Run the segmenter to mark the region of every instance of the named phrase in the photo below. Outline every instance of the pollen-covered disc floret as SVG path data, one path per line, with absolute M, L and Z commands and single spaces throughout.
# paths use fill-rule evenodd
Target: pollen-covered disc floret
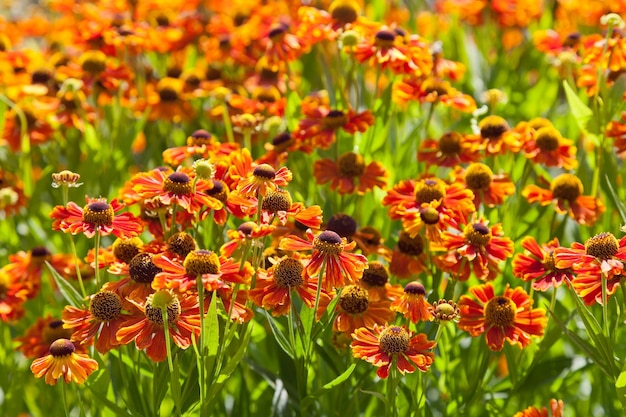
M 326 255 L 338 254 L 342 252 L 343 248 L 342 238 L 335 232 L 327 230 L 318 235 L 313 241 L 313 248 L 321 252 Z
M 284 258 L 275 265 L 273 273 L 273 278 L 276 284 L 281 288 L 296 287 L 302 285 L 304 282 L 303 274 L 304 266 L 299 260 L 292 258 Z
M 535 132 L 535 139 L 538 149 L 539 147 L 542 151 L 546 151 L 548 152 L 556 150 L 558 148 L 561 137 L 560 133 L 552 126 L 547 126 L 539 129 Z
M 133 281 L 144 284 L 150 284 L 158 273 L 162 272 L 162 269 L 155 265 L 153 261 L 153 255 L 148 253 L 140 253 L 133 257 L 129 264 L 129 276 Z
M 89 311 L 95 319 L 102 322 L 106 322 L 114 320 L 121 314 L 122 308 L 122 302 L 120 297 L 112 291 L 102 290 L 91 297 L 89 305 Z
M 516 307 L 511 299 L 503 296 L 497 296 L 490 300 L 485 307 L 485 326 L 488 328 L 492 326 L 503 327 L 509 327 L 514 326 L 515 322 Z
M 446 300 L 441 298 L 440 300 L 433 302 L 433 313 L 435 320 L 440 321 L 451 321 L 457 318 L 460 314 L 460 310 L 455 302 Z
M 119 238 L 113 243 L 112 247 L 114 256 L 120 261 L 128 264 L 140 251 L 140 248 L 144 245 L 140 238 L 136 238 L 125 239 Z
M 290 193 L 286 190 L 280 189 L 276 188 L 278 189 L 268 192 L 264 198 L 262 204 L 262 209 L 272 213 L 276 213 L 280 211 L 290 211 L 292 204 L 292 199 Z
M 83 222 L 99 226 L 100 225 L 110 226 L 112 224 L 114 216 L 114 211 L 112 207 L 107 203 L 103 201 L 95 201 L 86 205 L 83 210 Z
M 347 24 L 352 23 L 357 20 L 360 10 L 359 3 L 355 0 L 334 0 L 331 4 L 329 8 L 329 12 L 334 20 L 343 25 Z
M 404 353 L 408 351 L 410 344 L 410 338 L 408 332 L 403 327 L 395 326 L 388 327 L 381 333 L 379 341 L 379 346 L 381 350 L 389 355 Z
M 229 191 L 228 187 L 224 182 L 220 180 L 212 179 L 213 187 L 205 192 L 206 194 L 218 200 L 224 204 L 227 200 Z
M 348 285 L 343 290 L 340 296 L 339 304 L 343 310 L 350 314 L 360 314 L 365 312 L 369 305 L 369 298 L 367 290 L 357 285 Z
M 175 294 L 168 290 L 161 290 L 149 296 L 145 306 L 145 316 L 150 322 L 158 326 L 163 326 L 163 319 L 162 308 L 166 308 L 168 323 L 175 323 L 178 319 L 181 313 L 181 307 L 180 302 Z
M 454 132 L 449 132 L 441 136 L 438 143 L 438 147 L 442 154 L 447 155 L 455 155 L 459 154 L 462 150 L 461 142 L 462 138 L 461 134 L 453 131 Z
M 76 350 L 74 344 L 70 340 L 66 339 L 58 339 L 51 343 L 49 350 L 50 355 L 54 357 L 62 357 L 70 355 Z
M 189 233 L 185 232 L 178 232 L 171 236 L 167 241 L 167 247 L 169 251 L 174 253 L 182 257 L 186 257 L 190 252 L 196 249 L 196 244 L 195 240 Z
M 375 45 L 380 48 L 388 48 L 393 46 L 394 40 L 396 35 L 394 32 L 387 30 L 380 30 L 375 35 Z
M 399 251 L 405 254 L 413 256 L 418 256 L 422 254 L 424 249 L 424 243 L 422 238 L 419 234 L 412 238 L 411 236 L 403 231 L 399 234 L 398 247 Z
M 363 271 L 363 275 L 361 279 L 361 282 L 371 287 L 384 287 L 388 281 L 389 277 L 389 273 L 386 267 L 381 262 L 377 261 L 370 261 L 368 264 L 368 268 Z
M 196 250 L 189 253 L 185 259 L 183 265 L 187 274 L 195 276 L 205 274 L 216 274 L 220 273 L 220 263 L 219 258 L 216 253 L 208 250 Z
M 555 178 L 552 182 L 550 187 L 554 198 L 565 200 L 571 202 L 575 201 L 583 192 L 583 186 L 581 180 L 573 174 L 565 173 Z
M 475 223 L 465 227 L 464 232 L 464 236 L 466 241 L 475 246 L 483 246 L 487 245 L 490 241 L 492 237 L 489 227 L 482 223 Z
M 509 126 L 505 119 L 499 116 L 492 115 L 486 117 L 479 122 L 479 127 L 481 135 L 484 139 L 499 139 L 505 132 L 509 130 Z
M 606 260 L 610 259 L 618 253 L 619 249 L 619 242 L 613 234 L 609 232 L 603 232 L 588 239 L 585 243 L 585 250 L 587 255 L 593 256 L 601 260 Z
M 163 186 L 164 191 L 172 193 L 179 196 L 192 194 L 193 190 L 192 182 L 189 176 L 182 172 L 174 172 L 166 177 L 164 181 Z
M 364 173 L 365 169 L 365 162 L 363 157 L 359 154 L 352 152 L 349 152 L 342 154 L 338 161 L 338 169 L 341 176 L 344 177 L 354 178 L 359 177 Z
M 415 196 L 417 204 L 429 203 L 435 200 L 439 200 L 443 198 L 446 193 L 446 189 L 445 184 L 442 180 L 435 178 L 430 178 L 418 182 L 415 187 Z
M 490 185 L 492 180 L 493 174 L 492 170 L 486 165 L 481 163 L 472 163 L 467 169 L 465 173 L 465 181 L 467 185 L 471 190 L 476 191 L 488 189 Z
M 276 172 L 273 167 L 267 164 L 260 164 L 253 169 L 253 176 L 260 178 L 269 180 L 273 180 L 276 176 Z

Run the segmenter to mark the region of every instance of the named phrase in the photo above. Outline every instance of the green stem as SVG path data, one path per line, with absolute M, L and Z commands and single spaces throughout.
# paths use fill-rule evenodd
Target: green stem
M 76 272 L 79 285 L 83 298 L 86 298 L 87 296 L 83 282 L 82 277 L 81 271 L 80 269 L 76 246 L 74 240 L 74 236 L 70 234 L 70 244 L 73 256 L 74 256 L 75 270 Z
M 229 144 L 230 143 L 234 143 L 234 136 L 233 132 L 232 125 L 230 118 L 228 107 L 225 101 L 222 104 L 223 108 L 222 111 L 222 115 L 225 129 Z
M 205 403 L 205 372 L 204 361 L 203 361 L 207 337 L 202 334 L 204 331 L 205 314 L 204 309 L 204 286 L 202 280 L 202 275 L 196 275 L 196 283 L 198 291 L 198 296 L 200 315 L 200 334 L 198 342 L 200 362 L 201 366 L 198 367 L 199 377 L 200 403 L 201 405 Z
M 386 409 L 386 416 L 398 417 L 398 410 L 396 406 L 396 400 L 398 380 L 397 374 L 396 363 L 397 359 L 398 358 L 394 357 L 390 365 L 389 374 L 387 382 L 387 399 L 388 403 Z
M 66 384 L 63 380 L 60 384 L 61 388 L 61 394 L 63 406 L 65 414 L 66 417 L 69 417 L 70 415 L 67 402 L 66 391 Z
M 162 306 L 161 309 L 163 324 L 167 356 L 168 366 L 170 377 L 170 382 L 172 393 L 178 385 L 178 382 L 174 373 L 174 369 L 172 357 L 172 351 L 170 338 L 169 327 L 168 315 L 166 306 Z M 179 417 L 181 416 L 181 409 L 180 405 L 177 400 L 178 396 L 173 394 L 173 397 L 175 401 L 176 410 Z
M 607 280 L 605 273 L 602 273 L 601 276 L 602 284 L 601 282 L 602 298 L 603 324 L 603 328 L 606 336 L 609 336 L 608 314 L 608 310 Z
M 98 291 L 100 288 L 100 278 L 99 271 L 100 273 L 99 263 L 99 259 L 100 237 L 100 233 L 99 229 L 96 229 L 95 236 L 95 249 L 94 247 L 95 253 L 94 255 L 95 259 L 95 263 L 94 267 L 95 271 L 95 276 L 96 284 Z

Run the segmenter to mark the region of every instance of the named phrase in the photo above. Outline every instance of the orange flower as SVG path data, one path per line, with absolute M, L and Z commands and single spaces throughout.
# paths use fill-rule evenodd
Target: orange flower
M 214 156 L 226 156 L 232 152 L 238 150 L 239 145 L 232 143 L 220 143 L 206 130 L 201 129 L 193 132 L 188 138 L 185 146 L 175 147 L 166 149 L 162 154 L 164 162 L 173 166 L 177 166 L 181 164 L 188 158 L 196 158 L 198 157 L 208 159 Z
M 504 346 L 505 339 L 512 345 L 517 345 L 523 349 L 531 343 L 531 336 L 542 336 L 547 323 L 547 318 L 544 309 L 532 309 L 533 301 L 521 287 L 512 289 L 507 285 L 503 296 L 495 296 L 493 287 L 491 283 L 487 283 L 470 288 L 470 293 L 475 297 L 477 301 L 466 295 L 462 296 L 459 302 L 461 318 L 458 324 L 459 328 L 469 332 L 471 336 L 475 337 L 485 333 L 486 341 L 490 351 L 500 351 Z
M 306 234 L 308 241 L 293 235 L 283 238 L 279 245 L 279 249 L 293 251 L 313 250 L 313 254 L 306 266 L 306 272 L 310 277 L 318 274 L 323 264 L 325 264 L 324 277 L 324 289 L 327 291 L 344 286 L 346 282 L 350 284 L 355 283 L 362 275 L 364 270 L 367 266 L 367 257 L 348 252 L 356 247 L 356 242 L 347 243 L 346 239 L 340 237 L 337 233 L 327 230 L 314 237 L 312 230 L 308 229 Z
M 336 164 L 332 159 L 324 159 L 315 161 L 313 171 L 317 184 L 322 184 L 330 182 L 330 188 L 342 194 L 350 194 L 355 193 L 362 195 L 371 190 L 376 186 L 380 188 L 385 188 L 388 175 L 384 167 L 381 163 L 374 161 L 366 165 L 362 156 L 353 152 L 347 152 L 340 157 Z
M 291 304 L 292 291 L 295 291 L 305 304 L 310 308 L 314 308 L 317 289 L 317 280 L 304 274 L 304 264 L 301 259 L 286 257 L 279 260 L 271 267 L 266 271 L 261 268 L 258 272 L 255 288 L 249 291 L 250 299 L 258 306 L 271 311 L 273 316 L 279 316 L 288 314 Z M 330 300 L 329 296 L 324 292 L 319 293 L 323 299 L 320 300 L 319 305 L 326 306 Z
M 452 218 L 456 216 L 452 210 L 442 206 L 442 200 L 434 200 L 429 203 L 422 203 L 420 207 L 408 208 L 400 208 L 397 212 L 402 218 L 402 226 L 405 232 L 412 238 L 417 237 L 420 233 L 429 241 L 435 243 L 441 243 L 443 232 L 451 227 L 457 227 L 457 221 Z
M 617 153 L 620 158 L 626 158 L 626 112 L 622 112 L 621 116 L 621 120 L 617 121 L 611 121 L 608 125 L 606 131 L 606 136 L 614 139 L 613 145 Z
M 505 197 L 515 194 L 515 186 L 506 174 L 501 174 L 495 175 L 487 165 L 478 162 L 474 162 L 464 169 L 460 167 L 455 168 L 454 175 L 460 183 L 473 192 L 474 196 L 474 203 L 477 210 L 481 203 L 488 207 L 492 207 L 502 204 Z
M 434 105 L 440 102 L 444 105 L 469 113 L 473 112 L 476 108 L 475 100 L 470 96 L 462 93 L 452 87 L 450 83 L 439 78 L 431 77 L 416 77 L 412 76 L 401 80 L 393 84 L 393 90 L 392 95 L 393 101 L 403 106 L 408 104 L 411 101 L 418 101 L 421 103 L 431 103 Z
M 503 154 L 508 151 L 515 153 L 519 152 L 522 146 L 522 134 L 511 129 L 507 121 L 502 117 L 495 115 L 491 115 L 484 118 L 477 124 L 480 131 L 480 137 L 482 140 L 482 146 L 488 155 L 496 155 Z
M 442 135 L 439 140 L 429 139 L 422 140 L 418 154 L 418 160 L 426 163 L 426 165 L 435 165 L 441 167 L 453 167 L 463 163 L 475 162 L 480 158 L 479 151 L 480 140 L 474 135 L 463 135 L 454 131 Z
M 394 31 L 387 28 L 377 31 L 372 38 L 364 40 L 355 47 L 353 51 L 354 57 L 358 62 L 363 63 L 367 61 L 370 66 L 380 68 L 380 70 L 390 69 L 397 74 L 411 74 L 416 72 L 419 68 L 409 56 L 410 52 L 403 41 L 403 37 Z
M 426 258 L 424 251 L 424 240 L 419 234 L 412 237 L 407 232 L 401 231 L 399 237 L 397 246 L 393 250 L 389 268 L 390 272 L 394 275 L 400 278 L 409 278 L 426 270 L 425 262 Z
M 72 342 L 66 339 L 56 339 L 50 346 L 48 355 L 35 359 L 32 363 L 30 368 L 37 379 L 45 376 L 45 382 L 50 385 L 55 385 L 58 379 L 63 378 L 66 383 L 70 383 L 73 379 L 76 383 L 82 384 L 91 373 L 98 369 L 98 363 L 84 354 L 75 352 L 76 348 Z
M 336 307 L 337 315 L 333 323 L 333 331 L 350 334 L 359 328 L 373 329 L 375 325 L 381 325 L 390 322 L 394 322 L 395 314 L 390 308 L 391 301 L 387 300 L 370 300 L 368 290 L 358 285 L 347 285 L 342 290 Z
M 460 280 L 464 281 L 468 279 L 472 270 L 477 278 L 484 280 L 493 280 L 500 271 L 498 264 L 513 255 L 513 241 L 507 237 L 503 237 L 502 226 L 499 224 L 489 227 L 484 219 L 479 220 L 466 225 L 463 230 L 458 229 L 444 232 L 443 245 L 449 252 L 447 256 L 440 259 L 440 266 Z
M 527 250 L 524 253 L 516 254 L 513 260 L 513 274 L 517 277 L 525 281 L 529 281 L 533 280 L 533 289 L 541 291 L 546 291 L 550 288 L 559 286 L 565 282 L 570 281 L 575 277 L 569 268 L 562 269 L 555 266 L 554 250 L 560 247 L 557 237 L 545 244 L 539 246 L 534 237 L 528 235 L 522 239 L 522 247 Z
M 358 114 L 351 109 L 344 111 L 330 108 L 327 104 L 321 103 L 317 105 L 307 106 L 303 103 L 303 112 L 306 118 L 300 121 L 297 128 L 293 131 L 292 136 L 298 145 L 299 149 L 304 152 L 311 153 L 315 148 L 328 149 L 336 140 L 337 131 L 341 129 L 352 135 L 358 132 L 364 132 L 374 123 L 374 116 L 368 109 Z
M 421 321 L 430 321 L 433 319 L 432 306 L 428 301 L 426 297 L 426 291 L 423 285 L 417 281 L 411 281 L 404 288 L 404 294 L 399 298 L 394 301 L 391 305 L 391 310 L 401 313 L 413 323 L 417 323 Z
M 199 178 L 194 178 L 192 172 L 186 169 L 180 169 L 174 172 L 157 169 L 150 170 L 152 171 L 142 173 L 133 177 L 130 182 L 130 186 L 140 199 L 156 199 L 162 204 L 166 206 L 176 204 L 183 208 L 189 213 L 199 213 L 204 206 L 219 211 L 222 207 L 222 202 L 215 198 L 208 195 L 208 193 L 213 187 L 213 182 Z
M 63 327 L 63 321 L 54 318 L 48 315 L 46 318 L 38 318 L 36 322 L 26 330 L 24 336 L 13 339 L 21 344 L 16 347 L 26 358 L 33 359 L 45 356 L 49 353 L 51 343 L 59 339 L 70 339 L 72 335 L 72 331 Z
M 592 196 L 583 196 L 583 185 L 580 179 L 573 174 L 565 173 L 556 177 L 549 185 L 549 189 L 543 188 L 536 185 L 529 185 L 524 188 L 522 195 L 531 203 L 539 202 L 543 206 L 555 202 L 555 212 L 562 214 L 567 213 L 580 224 L 587 225 L 592 225 L 597 219 L 598 215 L 605 211 L 603 203 Z
M 516 413 L 513 417 L 549 417 L 548 411 L 544 406 L 540 410 L 535 407 L 531 406 L 526 409 L 522 411 Z M 550 399 L 550 405 L 551 417 L 562 417 L 563 413 L 564 405 L 562 400 Z
M 353 339 L 351 345 L 353 356 L 367 361 L 378 367 L 377 374 L 380 378 L 387 378 L 389 374 L 389 369 L 393 362 L 402 374 L 414 372 L 416 367 L 422 372 L 426 372 L 434 361 L 434 355 L 431 351 L 436 345 L 436 341 L 429 341 L 424 333 L 413 336 L 413 332 L 404 327 L 392 325 L 374 326 L 373 330 L 362 328 L 357 329 L 352 335 Z
M 251 221 L 242 223 L 236 230 L 227 230 L 227 238 L 230 240 L 220 247 L 220 253 L 224 256 L 228 257 L 232 256 L 235 251 L 239 249 L 243 249 L 247 245 L 253 245 L 253 242 L 271 234 L 275 230 L 275 226 L 265 224 L 259 225 Z
M 533 126 L 533 120 L 527 128 L 529 137 L 523 145 L 523 150 L 525 157 L 534 162 L 542 164 L 549 167 L 557 167 L 569 170 L 574 169 L 578 166 L 578 162 L 576 158 L 576 148 L 573 141 L 569 139 L 563 138 L 559 131 L 554 128 L 549 121 L 545 125 L 541 124 Z M 516 130 L 520 129 L 519 125 Z
M 292 179 L 292 172 L 284 166 L 277 170 L 267 164 L 262 164 L 255 167 L 244 177 L 240 179 L 237 185 L 237 190 L 241 195 L 246 197 L 257 196 L 265 197 L 270 191 L 274 191 L 279 187 L 285 187 Z
M 574 242 L 570 248 L 557 247 L 554 252 L 555 266 L 559 268 L 571 268 L 576 276 L 572 281 L 572 285 L 577 294 L 582 297 L 586 304 L 591 305 L 594 301 L 602 304 L 602 274 L 606 279 L 606 289 L 607 297 L 613 294 L 618 288 L 620 283 L 624 278 L 624 271 L 626 260 L 626 236 L 618 241 L 612 233 L 604 232 L 590 238 L 583 244 Z
M 117 339 L 120 344 L 127 344 L 134 340 L 137 348 L 141 350 L 145 349 L 148 357 L 157 363 L 166 359 L 167 355 L 162 308 L 166 308 L 169 333 L 176 345 L 183 349 L 188 348 L 192 343 L 192 337 L 198 339 L 200 332 L 200 314 L 197 297 L 191 294 L 182 294 L 178 296 L 168 290 L 161 290 L 149 296 L 142 304 L 130 300 L 143 314 L 132 315 L 124 321 L 117 332 Z
M 359 285 L 366 289 L 369 295 L 369 300 L 373 301 L 382 300 L 389 300 L 393 302 L 401 297 L 403 293 L 402 288 L 400 285 L 389 283 L 389 272 L 386 266 L 378 261 L 369 261 L 368 268 L 364 270 L 362 278 L 359 281 Z
M 28 297 L 29 289 L 26 283 L 22 282 L 18 277 L 14 277 L 8 273 L 4 269 L 0 269 L 0 319 L 5 322 L 11 322 L 20 319 L 24 314 L 24 310 L 23 305 Z
M 271 28 L 267 36 L 268 39 L 266 53 L 267 65 L 271 67 L 273 70 L 277 70 L 282 63 L 296 61 L 302 54 L 307 52 L 309 48 L 305 43 L 304 40 L 293 34 L 288 32 L 289 27 L 283 24 L 279 24 Z
M 90 297 L 89 305 L 88 309 L 77 308 L 69 305 L 64 308 L 62 315 L 64 324 L 64 328 L 73 329 L 71 340 L 82 344 L 88 344 L 92 342 L 93 338 L 97 336 L 97 340 L 95 346 L 99 353 L 104 354 L 119 345 L 119 343 L 116 338 L 116 333 L 126 316 L 122 314 L 123 303 L 119 295 L 111 291 L 106 290 L 102 290 Z
M 93 237 L 97 230 L 103 237 L 112 233 L 119 238 L 130 237 L 134 237 L 143 231 L 143 225 L 140 219 L 129 213 L 115 214 L 125 206 L 116 199 L 109 204 L 105 198 L 92 198 L 86 197 L 87 204 L 82 208 L 73 202 L 69 202 L 67 206 L 55 206 L 50 215 L 53 220 L 53 230 L 62 230 L 63 232 L 73 234 L 82 233 L 89 238 Z

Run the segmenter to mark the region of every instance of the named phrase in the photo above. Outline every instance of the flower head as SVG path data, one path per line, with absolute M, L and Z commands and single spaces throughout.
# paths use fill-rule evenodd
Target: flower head
M 98 363 L 85 354 L 77 353 L 74 345 L 69 339 L 56 339 L 50 346 L 48 355 L 35 359 L 31 365 L 31 370 L 37 379 L 45 376 L 45 382 L 50 385 L 55 385 L 58 379 L 63 378 L 66 383 L 73 381 L 80 384 L 84 382 L 89 375 L 94 371 L 98 369 Z
M 322 184 L 330 182 L 330 188 L 342 194 L 349 194 L 356 193 L 361 195 L 371 190 L 376 186 L 380 188 L 385 188 L 388 175 L 384 167 L 381 163 L 374 161 L 366 164 L 362 156 L 353 152 L 347 152 L 340 157 L 336 164 L 332 159 L 323 159 L 315 161 L 313 168 L 317 184 Z
M 461 318 L 458 324 L 460 328 L 468 332 L 475 337 L 485 333 L 486 341 L 490 351 L 500 351 L 504 346 L 505 339 L 511 344 L 524 348 L 530 344 L 532 336 L 542 336 L 547 323 L 547 318 L 544 309 L 532 309 L 533 301 L 521 287 L 513 289 L 507 286 L 502 296 L 495 296 L 494 289 L 491 283 L 487 283 L 470 288 L 470 293 L 477 299 L 475 300 L 466 295 L 462 296 L 459 302 Z
M 423 285 L 415 280 L 405 285 L 404 290 L 404 294 L 392 303 L 391 308 L 393 310 L 401 313 L 413 323 L 416 323 L 422 321 L 431 321 L 433 317 L 432 307 L 426 297 L 426 291 Z
M 342 289 L 337 306 L 337 315 L 333 323 L 333 330 L 336 332 L 343 332 L 349 334 L 361 327 L 372 329 L 376 324 L 381 325 L 393 321 L 395 314 L 390 308 L 390 300 L 379 300 L 370 299 L 368 290 L 358 285 L 347 285 Z
M 540 246 L 532 236 L 528 236 L 522 239 L 522 247 L 527 251 L 516 255 L 513 260 L 513 274 L 525 281 L 533 280 L 533 289 L 541 291 L 546 291 L 550 288 L 559 286 L 565 282 L 570 281 L 575 277 L 572 270 L 568 268 L 561 269 L 555 266 L 554 250 L 560 247 L 557 237 L 545 244 Z
M 396 360 L 397 368 L 401 373 L 413 373 L 417 367 L 421 372 L 426 372 L 434 361 L 434 355 L 431 350 L 435 347 L 436 342 L 428 340 L 425 334 L 413 335 L 412 331 L 404 327 L 389 325 L 380 326 L 376 325 L 371 329 L 359 328 L 352 334 L 353 340 L 351 344 L 353 356 L 367 361 L 378 367 L 377 374 L 380 378 L 387 378 L 391 364 Z

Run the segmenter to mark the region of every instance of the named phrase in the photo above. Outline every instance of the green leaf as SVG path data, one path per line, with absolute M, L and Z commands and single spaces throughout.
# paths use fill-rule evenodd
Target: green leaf
M 613 186 L 611 181 L 608 176 L 605 176 L 606 184 L 611 198 L 620 215 L 623 224 L 626 224 L 626 207 L 621 200 L 617 194 Z
M 283 350 L 290 358 L 295 359 L 295 354 L 291 346 L 288 339 L 276 324 L 275 319 L 268 314 L 267 311 L 264 311 L 273 334 L 274 334 L 275 338 L 279 345 Z
M 584 132 L 586 132 L 586 128 L 588 123 L 591 119 L 593 115 L 593 111 L 585 104 L 582 102 L 574 90 L 569 85 L 564 79 L 563 84 L 567 99 L 571 112 L 575 119 L 579 128 Z
M 85 387 L 90 390 L 93 394 L 92 398 L 97 402 L 102 404 L 109 409 L 114 412 L 116 416 L 121 417 L 134 417 L 134 414 L 130 414 L 125 410 L 95 391 L 90 385 L 86 384 L 85 383 Z
M 84 305 L 84 299 L 76 289 L 52 267 L 50 263 L 47 261 L 45 262 L 53 277 L 58 287 L 60 292 L 68 303 L 74 307 L 78 308 L 82 308 Z
M 625 410 L 626 408 L 626 361 L 624 361 L 624 364 L 615 384 L 616 389 L 618 398 Z
M 98 136 L 95 127 L 89 123 L 84 123 L 84 139 L 89 149 L 94 151 L 98 151 L 100 147 L 100 141 L 98 140 Z
M 339 385 L 345 381 L 349 378 L 356 367 L 356 363 L 353 363 L 348 369 L 331 381 L 322 386 L 322 390 L 329 390 Z M 319 394 L 323 393 L 320 390 Z

